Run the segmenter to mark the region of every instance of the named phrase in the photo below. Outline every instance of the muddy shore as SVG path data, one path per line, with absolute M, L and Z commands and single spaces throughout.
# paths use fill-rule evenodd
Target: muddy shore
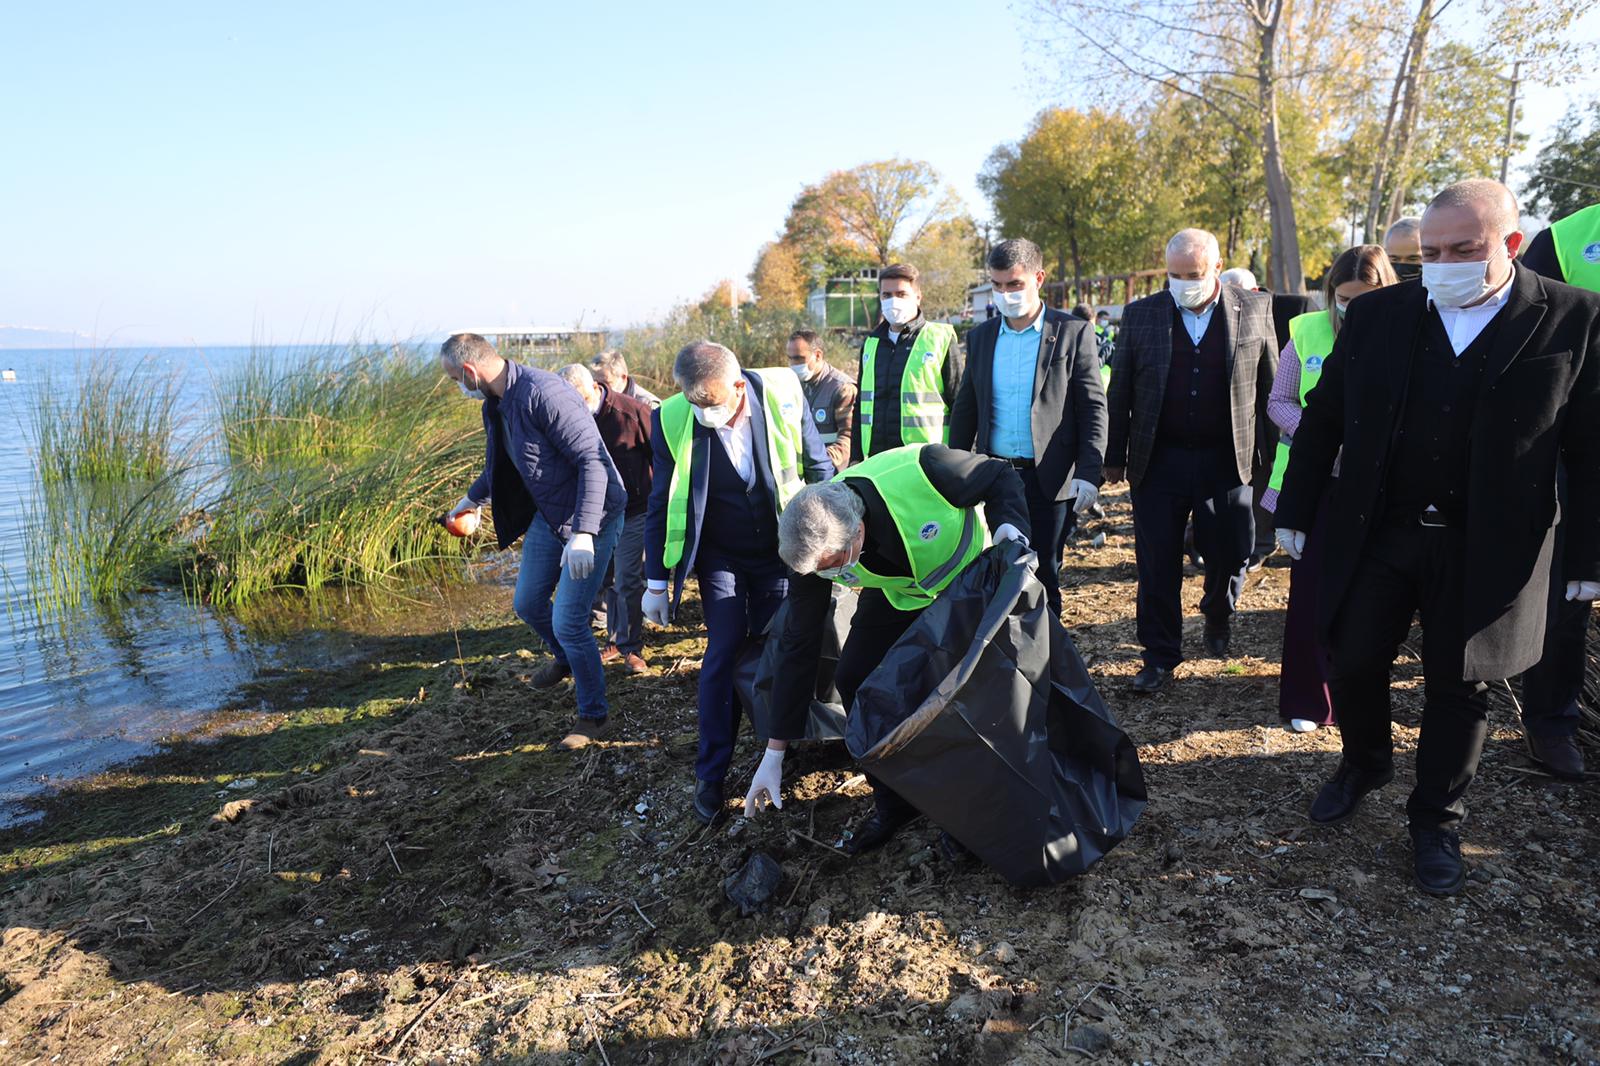
M 1082 879 L 1047 891 L 1016 891 L 980 867 L 949 865 L 933 850 L 934 828 L 917 824 L 881 853 L 850 860 L 832 845 L 869 813 L 866 789 L 840 750 L 814 746 L 788 761 L 784 810 L 704 831 L 690 815 L 695 682 L 702 646 L 693 603 L 674 628 L 650 634 L 647 678 L 607 668 L 620 728 L 612 742 L 574 756 L 553 750 L 571 712 L 570 686 L 539 693 L 526 685 L 543 654 L 499 593 L 421 633 L 366 638 L 355 661 L 330 670 L 313 663 L 262 681 L 244 699 L 273 711 L 220 718 L 208 731 L 45 800 L 39 822 L 0 833 L 0 1060 L 7 1062 L 395 1062 L 780 1063 L 1593 1062 L 1600 1055 L 1600 787 L 1562 785 L 1531 769 L 1509 701 L 1499 696 L 1463 839 L 1473 878 L 1462 898 L 1432 901 L 1411 888 L 1404 811 L 1422 697 L 1419 663 L 1406 661 L 1397 698 L 1399 774 L 1346 828 L 1316 830 L 1303 810 L 1337 756 L 1336 733 L 1288 734 L 1276 722 L 1276 671 L 1288 571 L 1275 565 L 1251 576 L 1229 661 L 1193 660 L 1159 696 L 1134 697 L 1133 558 L 1126 498 L 1112 498 L 1104 548 L 1073 550 L 1064 573 L 1066 620 L 1106 697 L 1140 747 L 1152 803 L 1130 839 Z M 722 881 L 758 849 L 780 861 L 784 878 L 771 908 L 745 918 L 723 897 Z M 758 753 L 747 739 L 729 787 L 741 791 Z M 1185 640 L 1200 655 L 1199 618 L 1190 617 Z

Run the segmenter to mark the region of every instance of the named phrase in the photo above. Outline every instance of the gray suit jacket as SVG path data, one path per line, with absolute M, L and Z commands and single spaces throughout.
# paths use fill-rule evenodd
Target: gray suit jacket
M 1129 483 L 1138 486 L 1147 470 L 1164 401 L 1172 356 L 1173 298 L 1165 290 L 1127 304 L 1115 343 L 1109 398 L 1109 437 L 1105 465 L 1126 467 Z M 1258 448 L 1263 451 L 1271 442 L 1257 440 L 1257 421 L 1263 419 L 1275 372 L 1277 359 L 1270 295 L 1224 285 L 1215 314 L 1222 317 L 1226 338 L 1233 443 L 1240 482 L 1249 485 Z M 1261 456 L 1270 465 L 1271 455 Z
M 1107 435 L 1106 401 L 1101 377 L 1097 343 L 1092 324 L 1053 309 L 1046 309 L 1034 378 L 1031 429 L 1039 487 L 1048 499 L 1063 500 L 1074 477 L 1100 486 Z M 974 328 L 966 337 L 967 367 L 952 408 L 950 427 L 950 447 L 990 454 L 994 352 L 1002 320 L 998 315 Z

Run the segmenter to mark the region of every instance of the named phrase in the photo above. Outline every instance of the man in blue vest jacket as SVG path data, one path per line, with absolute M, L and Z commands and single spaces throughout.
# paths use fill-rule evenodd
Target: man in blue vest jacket
M 541 636 L 554 657 L 532 676 L 534 687 L 550 687 L 571 674 L 577 691 L 578 721 L 559 747 L 573 751 L 603 737 L 610 727 L 600 654 L 589 625 L 590 609 L 620 533 L 627 493 L 583 399 L 555 374 L 506 361 L 481 335 L 456 333 L 441 346 L 442 369 L 469 398 L 480 400 L 487 441 L 485 469 L 450 514 L 493 506 L 497 539 L 502 550 L 526 534 L 513 602 L 514 611 Z

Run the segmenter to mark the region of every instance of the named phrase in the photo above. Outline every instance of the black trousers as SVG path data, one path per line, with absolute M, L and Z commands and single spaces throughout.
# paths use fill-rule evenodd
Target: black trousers
M 1450 528 L 1423 528 L 1415 522 L 1386 522 L 1373 530 L 1332 631 L 1329 687 L 1346 760 L 1364 771 L 1379 772 L 1392 766 L 1390 673 L 1415 614 L 1420 614 L 1424 637 L 1422 654 L 1425 686 L 1425 704 L 1416 759 L 1417 782 L 1406 807 L 1413 827 L 1454 829 L 1466 813 L 1463 798 L 1477 768 L 1487 730 L 1488 687 L 1484 682 L 1463 680 L 1466 635 L 1463 620 L 1466 573 L 1463 532 Z
M 1201 612 L 1211 625 L 1226 625 L 1235 611 L 1245 580 L 1247 562 L 1255 539 L 1251 487 L 1240 483 L 1232 445 L 1203 449 L 1174 447 L 1158 441 L 1140 485 L 1132 488 L 1137 572 L 1137 632 L 1147 664 L 1171 668 L 1182 661 L 1182 592 L 1185 529 L 1192 515 L 1195 525 L 1195 544 L 1206 562 Z
M 1566 601 L 1563 564 L 1568 524 L 1564 520 L 1555 527 L 1550 592 L 1547 610 L 1547 630 L 1540 662 L 1521 676 L 1521 713 L 1525 733 L 1542 738 L 1572 737 L 1576 734 L 1581 717 L 1580 700 L 1586 671 L 1586 651 L 1591 609 L 1589 602 Z M 1561 467 L 1558 471 L 1558 492 L 1563 514 L 1567 503 L 1566 471 Z
M 1045 586 L 1048 606 L 1059 619 L 1062 609 L 1059 581 L 1059 572 L 1065 527 L 1071 514 L 1071 502 L 1048 499 L 1040 489 L 1035 468 L 1029 467 L 1018 471 L 1023 483 L 1030 524 L 1029 542 L 1038 557 L 1038 577 Z
M 852 708 L 857 690 L 870 674 L 881 662 L 884 656 L 921 614 L 921 610 L 902 611 L 891 605 L 885 595 L 877 589 L 863 589 L 860 593 L 849 633 L 842 648 L 835 672 L 835 683 L 845 709 Z M 874 790 L 874 800 L 879 810 L 890 816 L 911 812 L 912 808 L 906 801 L 871 776 L 866 775 Z

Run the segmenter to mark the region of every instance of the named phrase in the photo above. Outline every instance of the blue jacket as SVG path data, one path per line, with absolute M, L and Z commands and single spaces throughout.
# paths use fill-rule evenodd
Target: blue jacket
M 653 481 L 646 522 L 646 578 L 666 581 L 670 576 L 664 564 L 667 504 L 674 463 L 657 409 L 652 415 Z M 685 578 L 693 569 L 708 494 L 709 464 L 706 451 L 714 432 L 694 420 L 688 521 L 684 550 L 673 584 L 674 603 L 680 595 Z M 776 498 L 776 484 L 766 443 L 766 416 L 763 387 L 759 377 L 745 372 L 747 408 L 751 420 L 755 473 L 759 482 Z M 801 458 L 805 482 L 814 483 L 828 480 L 836 472 L 813 421 L 802 410 L 797 412 L 802 428 L 803 454 Z
M 537 512 L 563 542 L 574 532 L 598 534 L 605 522 L 624 511 L 626 492 L 585 402 L 571 386 L 554 374 L 508 361 L 505 395 L 485 398 L 482 413 L 487 439 L 485 469 L 466 494 L 475 503 L 492 502 L 495 528 L 500 548 L 507 548 L 526 532 Z

